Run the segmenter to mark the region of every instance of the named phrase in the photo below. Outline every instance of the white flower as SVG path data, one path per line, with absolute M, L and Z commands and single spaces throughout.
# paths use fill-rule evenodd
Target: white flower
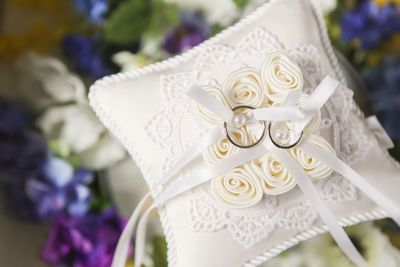
M 261 71 L 262 80 L 263 80 L 266 92 L 267 97 L 275 103 L 282 103 L 290 92 L 301 90 L 303 89 L 304 82 L 302 72 L 299 66 L 284 53 L 281 51 L 277 51 L 268 55 L 267 58 L 263 64 Z
M 88 104 L 86 96 L 86 89 L 84 83 L 75 75 L 69 72 L 65 65 L 59 60 L 55 58 L 41 56 L 34 54 L 28 54 L 19 58 L 17 66 L 20 73 L 19 84 L 24 93 L 25 101 L 32 105 L 32 108 L 44 112 L 37 122 L 39 127 L 48 139 L 54 139 L 62 141 L 68 148 L 73 153 L 80 159 L 83 166 L 93 169 L 103 169 L 120 160 L 125 157 L 125 152 L 122 146 L 112 138 L 100 122 Z
M 400 266 L 400 251 L 391 244 L 387 236 L 384 234 L 370 222 L 349 227 L 347 232 L 357 244 L 360 251 L 365 259 L 371 267 L 396 267 Z M 354 266 L 333 241 L 329 235 L 323 235 L 306 242 L 302 245 L 302 249 L 305 258 L 308 262 L 305 266 L 316 267 L 322 266 L 329 267 L 350 267 Z
M 320 0 L 321 6 L 324 14 L 328 14 L 334 10 L 337 6 L 337 0 Z
M 246 165 L 240 166 L 242 167 L 237 167 L 225 174 L 212 180 L 211 185 L 211 190 L 215 197 L 224 205 L 231 208 L 245 208 L 250 207 L 258 203 L 262 199 L 263 195 L 263 190 L 260 181 L 256 176 L 250 166 Z
M 97 170 L 105 168 L 114 164 L 118 161 L 124 158 L 126 154 L 124 149 L 121 144 L 114 139 L 105 129 L 88 105 L 83 104 L 73 104 L 49 108 L 38 120 L 38 126 L 49 139 L 60 139 L 66 144 L 73 153 L 77 155 L 82 165 L 88 168 Z
M 107 166 L 112 166 L 122 159 L 125 158 L 126 154 L 125 150 L 121 143 L 116 140 L 111 134 L 107 132 L 102 134 L 102 135 L 96 144 L 83 151 L 79 155 L 80 163 L 88 168 L 97 170 L 102 169 Z
M 274 257 L 259 267 L 304 267 L 304 255 L 295 247 L 284 252 L 286 253 L 282 253 L 277 256 Z M 309 267 L 311 266 L 306 266 Z
M 238 18 L 239 14 L 239 11 L 235 3 L 231 0 L 215 0 L 211 1 L 201 0 L 166 0 L 166 2 L 178 5 L 180 7 L 185 9 L 198 10 L 202 11 L 208 23 L 213 24 L 219 24 L 222 26 L 229 26 L 234 20 Z
M 148 187 L 144 179 L 140 170 L 131 158 L 126 158 L 111 166 L 105 171 L 105 175 L 100 178 L 104 178 L 108 189 L 119 212 L 125 217 L 129 217 L 140 201 L 148 191 Z M 159 222 L 158 215 L 155 213 L 150 216 L 148 230 L 151 236 L 162 235 L 163 230 Z
M 117 53 L 112 56 L 112 61 L 116 64 L 121 67 L 122 71 L 129 71 L 137 69 L 143 67 L 152 63 L 152 62 L 149 58 L 144 55 L 140 54 L 134 54 L 128 51 L 122 51 Z
M 79 102 L 84 101 L 86 92 L 84 83 L 75 75 L 69 72 L 65 65 L 59 60 L 55 58 L 40 56 L 33 53 L 29 53 L 20 57 L 17 62 L 17 68 L 19 71 L 19 75 L 18 79 L 19 83 L 19 87 L 27 101 L 35 108 L 41 109 L 53 104 L 64 103 L 74 101 Z
M 104 130 L 103 127 L 88 105 L 72 105 L 54 107 L 47 110 L 39 119 L 38 124 L 42 131 L 49 137 L 56 137 L 61 139 L 68 144 L 71 149 L 74 153 L 79 153 L 87 149 L 96 144 Z

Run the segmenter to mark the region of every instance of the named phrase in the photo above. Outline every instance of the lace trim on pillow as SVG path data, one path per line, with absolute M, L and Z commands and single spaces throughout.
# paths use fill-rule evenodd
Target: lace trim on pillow
M 190 213 L 193 231 L 202 232 L 211 232 L 220 230 L 226 228 L 231 234 L 234 240 L 245 247 L 250 247 L 267 238 L 272 231 L 278 226 L 286 229 L 307 230 L 315 221 L 318 217 L 318 215 L 311 206 L 307 198 L 303 196 L 288 203 L 283 204 L 279 204 L 279 197 L 273 196 L 265 196 L 263 200 L 264 210 L 254 212 L 230 209 L 220 205 L 209 195 L 202 192 L 196 192 L 190 199 Z M 349 181 L 338 176 L 318 182 L 317 185 L 324 199 L 330 203 L 335 203 L 354 200 L 356 199 L 356 189 Z
M 212 76 L 214 72 L 239 58 L 245 67 L 246 60 L 253 55 L 260 57 L 260 53 L 265 56 L 269 53 L 278 50 L 285 50 L 301 67 L 305 81 L 305 92 L 311 93 L 326 75 L 326 71 L 321 63 L 318 49 L 313 46 L 301 44 L 291 48 L 285 48 L 276 36 L 260 27 L 255 29 L 242 39 L 236 47 L 224 45 L 209 45 L 196 57 L 195 66 L 192 72 L 184 72 L 166 75 L 161 77 L 161 91 L 165 100 L 166 106 L 149 121 L 146 130 L 155 143 L 159 144 L 166 152 L 163 170 L 166 171 L 171 165 L 184 151 L 188 144 L 182 144 L 180 132 L 183 114 L 191 112 L 190 100 L 185 96 L 185 92 L 190 82 L 193 78 L 203 83 L 208 81 L 214 85 L 218 86 L 218 82 Z M 190 196 L 190 207 L 192 226 L 195 231 L 204 232 L 216 231 L 226 227 L 236 241 L 246 247 L 250 247 L 265 239 L 277 225 L 289 229 L 304 230 L 312 226 L 317 218 L 316 214 L 311 208 L 305 198 L 301 197 L 284 205 L 275 206 L 273 209 L 264 207 L 261 211 L 262 215 L 257 215 L 247 210 L 241 212 L 224 209 L 208 194 L 207 189 L 203 188 Z M 332 141 L 335 150 L 342 159 L 351 164 L 356 162 L 364 157 L 370 146 L 368 139 L 361 125 L 348 124 L 348 118 L 355 109 L 352 91 L 344 87 L 340 87 L 329 101 L 327 107 L 328 116 L 324 116 L 319 131 L 330 130 L 333 136 Z M 319 188 L 326 199 L 333 203 L 354 200 L 356 196 L 356 189 L 344 179 L 335 175 L 328 178 Z M 295 218 L 295 214 L 304 214 L 304 218 Z M 151 186 L 156 181 L 149 181 Z

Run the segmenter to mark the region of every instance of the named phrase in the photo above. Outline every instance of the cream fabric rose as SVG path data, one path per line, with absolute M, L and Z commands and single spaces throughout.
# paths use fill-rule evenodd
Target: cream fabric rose
M 330 168 L 316 159 L 306 154 L 299 149 L 293 148 L 291 151 L 292 156 L 296 159 L 303 168 L 308 175 L 313 179 L 317 180 L 325 178 L 329 176 L 333 172 Z M 331 153 L 332 155 L 336 155 L 335 151 L 329 143 L 324 139 L 318 135 L 309 135 L 308 140 L 317 145 L 324 150 Z
M 227 138 L 225 138 L 212 145 L 207 149 L 203 152 L 203 158 L 205 162 L 209 164 L 213 164 L 234 154 L 238 149 L 238 148 L 231 143 Z
M 211 185 L 211 190 L 216 199 L 226 206 L 232 208 L 245 208 L 250 207 L 258 203 L 262 199 L 263 195 L 263 191 L 261 183 L 257 176 L 249 165 L 245 164 L 232 170 L 224 175 L 219 177 L 212 180 Z
M 284 193 L 292 189 L 296 184 L 295 180 L 293 178 L 284 166 L 274 156 L 270 154 L 266 154 L 252 161 L 251 161 L 250 165 L 253 169 L 260 179 L 264 192 L 269 195 L 276 195 Z
M 257 108 L 282 105 L 290 92 L 302 90 L 304 85 L 303 76 L 300 67 L 282 51 L 277 51 L 268 55 L 261 67 L 261 72 L 254 68 L 248 67 L 240 68 L 229 75 L 224 82 L 221 89 L 216 86 L 208 86 L 202 88 L 228 108 L 245 105 Z M 279 195 L 289 191 L 296 186 L 295 180 L 288 171 L 274 155 L 268 153 L 262 156 L 234 169 L 228 173 L 215 179 L 211 183 L 211 191 L 222 204 L 234 208 L 243 208 L 253 206 L 261 200 L 264 193 L 270 195 Z M 325 165 L 296 148 L 290 150 L 292 155 L 311 178 L 317 180 L 328 176 L 333 172 Z M 207 148 L 203 153 L 203 159 L 208 164 L 213 164 L 234 155 L 239 149 L 226 138 Z M 245 145 L 252 144 L 259 139 L 255 125 L 261 122 L 253 122 L 238 129 L 229 129 L 230 136 L 235 143 Z M 304 128 L 304 135 L 323 149 L 335 155 L 334 149 L 323 138 L 313 134 L 317 131 L 321 123 L 321 112 L 317 113 Z M 212 124 L 220 125 L 224 122 L 197 102 L 194 102 L 194 108 L 196 112 L 203 120 Z M 296 105 L 300 108 L 304 107 L 309 99 L 309 95 L 303 94 Z M 242 112 L 240 109 L 235 112 Z
M 207 122 L 212 124 L 219 125 L 222 123 L 222 120 L 203 106 L 197 102 L 194 101 L 194 107 L 195 113 L 199 115 L 201 119 L 202 119 Z M 208 92 L 208 93 L 226 106 L 229 107 L 229 105 L 220 89 L 210 86 L 204 86 L 202 89 Z
M 263 104 L 264 100 L 264 92 L 261 79 L 257 70 L 253 68 L 245 67 L 232 72 L 226 80 L 223 87 L 223 91 L 226 98 L 231 107 L 235 107 L 241 105 L 245 105 L 250 106 L 255 108 L 259 107 Z
M 275 103 L 282 103 L 286 98 L 289 92 L 300 90 L 302 90 L 304 83 L 302 72 L 298 65 L 285 54 L 281 51 L 277 51 L 269 54 L 267 58 L 263 64 L 261 72 L 261 76 L 263 81 L 266 92 L 267 97 Z

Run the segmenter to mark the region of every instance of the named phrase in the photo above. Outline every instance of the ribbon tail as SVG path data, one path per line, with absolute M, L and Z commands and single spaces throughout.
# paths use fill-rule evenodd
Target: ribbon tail
M 183 154 L 179 159 L 162 177 L 153 188 L 157 188 L 164 185 L 173 177 L 189 164 L 189 163 L 203 152 L 203 150 L 216 143 L 225 137 L 221 128 L 217 127 L 210 131 L 202 137 Z
M 349 166 L 344 162 L 338 158 L 329 154 L 307 140 L 303 140 L 305 141 L 298 147 L 303 151 L 311 156 L 316 158 L 325 164 L 332 169 L 339 173 L 347 179 L 366 195 L 379 205 L 382 209 L 386 211 L 391 218 L 400 226 L 400 206 L 397 205 L 390 199 L 384 194 L 371 185 Z
M 146 235 L 147 225 L 151 211 L 155 209 L 156 207 L 153 203 L 146 211 L 143 215 L 139 222 L 136 235 L 135 246 L 135 262 L 134 260 L 135 267 L 141 267 L 144 262 L 145 252 Z
M 164 189 L 162 193 L 158 195 L 154 202 L 155 206 L 159 206 L 165 203 L 171 199 L 206 182 L 216 177 L 228 172 L 234 168 L 251 160 L 261 155 L 266 152 L 266 148 L 262 146 L 256 146 L 251 148 L 243 150 L 233 155 L 229 158 L 224 159 L 212 165 L 206 165 L 196 171 L 193 171 L 190 176 L 186 179 L 182 179 L 175 181 Z
M 302 192 L 306 195 L 324 223 L 325 223 L 334 239 L 343 252 L 347 255 L 350 260 L 359 267 L 367 267 L 368 265 L 358 251 L 342 227 L 338 224 L 337 220 L 333 214 L 308 176 L 298 164 L 291 156 L 288 151 L 275 147 L 268 139 L 265 144 L 268 149 L 276 156 L 292 175 L 293 176 Z
M 146 203 L 150 199 L 150 195 L 148 192 L 139 203 L 132 214 L 130 218 L 121 235 L 116 248 L 111 267 L 124 267 L 128 256 L 129 248 L 131 241 L 132 235 L 134 231 L 141 212 Z

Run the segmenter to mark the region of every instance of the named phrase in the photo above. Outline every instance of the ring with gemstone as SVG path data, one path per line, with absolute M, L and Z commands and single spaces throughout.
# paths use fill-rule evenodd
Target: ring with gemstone
M 228 130 L 227 123 L 228 122 L 224 122 L 224 126 L 227 139 L 235 146 L 241 148 L 245 149 L 246 148 L 250 148 L 255 146 L 260 143 L 263 139 L 266 133 L 267 129 L 267 125 L 265 121 L 262 121 L 263 125 L 263 130 L 262 134 L 258 140 L 254 143 L 250 145 L 242 145 L 235 142 L 231 137 Z M 247 123 L 247 117 L 243 114 L 235 114 L 233 118 L 233 123 L 236 128 L 240 128 L 246 125 Z M 241 109 L 255 109 L 254 107 L 243 105 L 239 106 L 236 106 L 236 107 L 231 110 L 234 111 Z
M 303 131 L 300 132 L 302 133 L 296 134 L 288 128 L 284 122 L 273 122 L 268 125 L 268 134 L 271 141 L 276 147 L 283 149 L 290 149 L 298 145 L 301 140 L 303 136 Z

